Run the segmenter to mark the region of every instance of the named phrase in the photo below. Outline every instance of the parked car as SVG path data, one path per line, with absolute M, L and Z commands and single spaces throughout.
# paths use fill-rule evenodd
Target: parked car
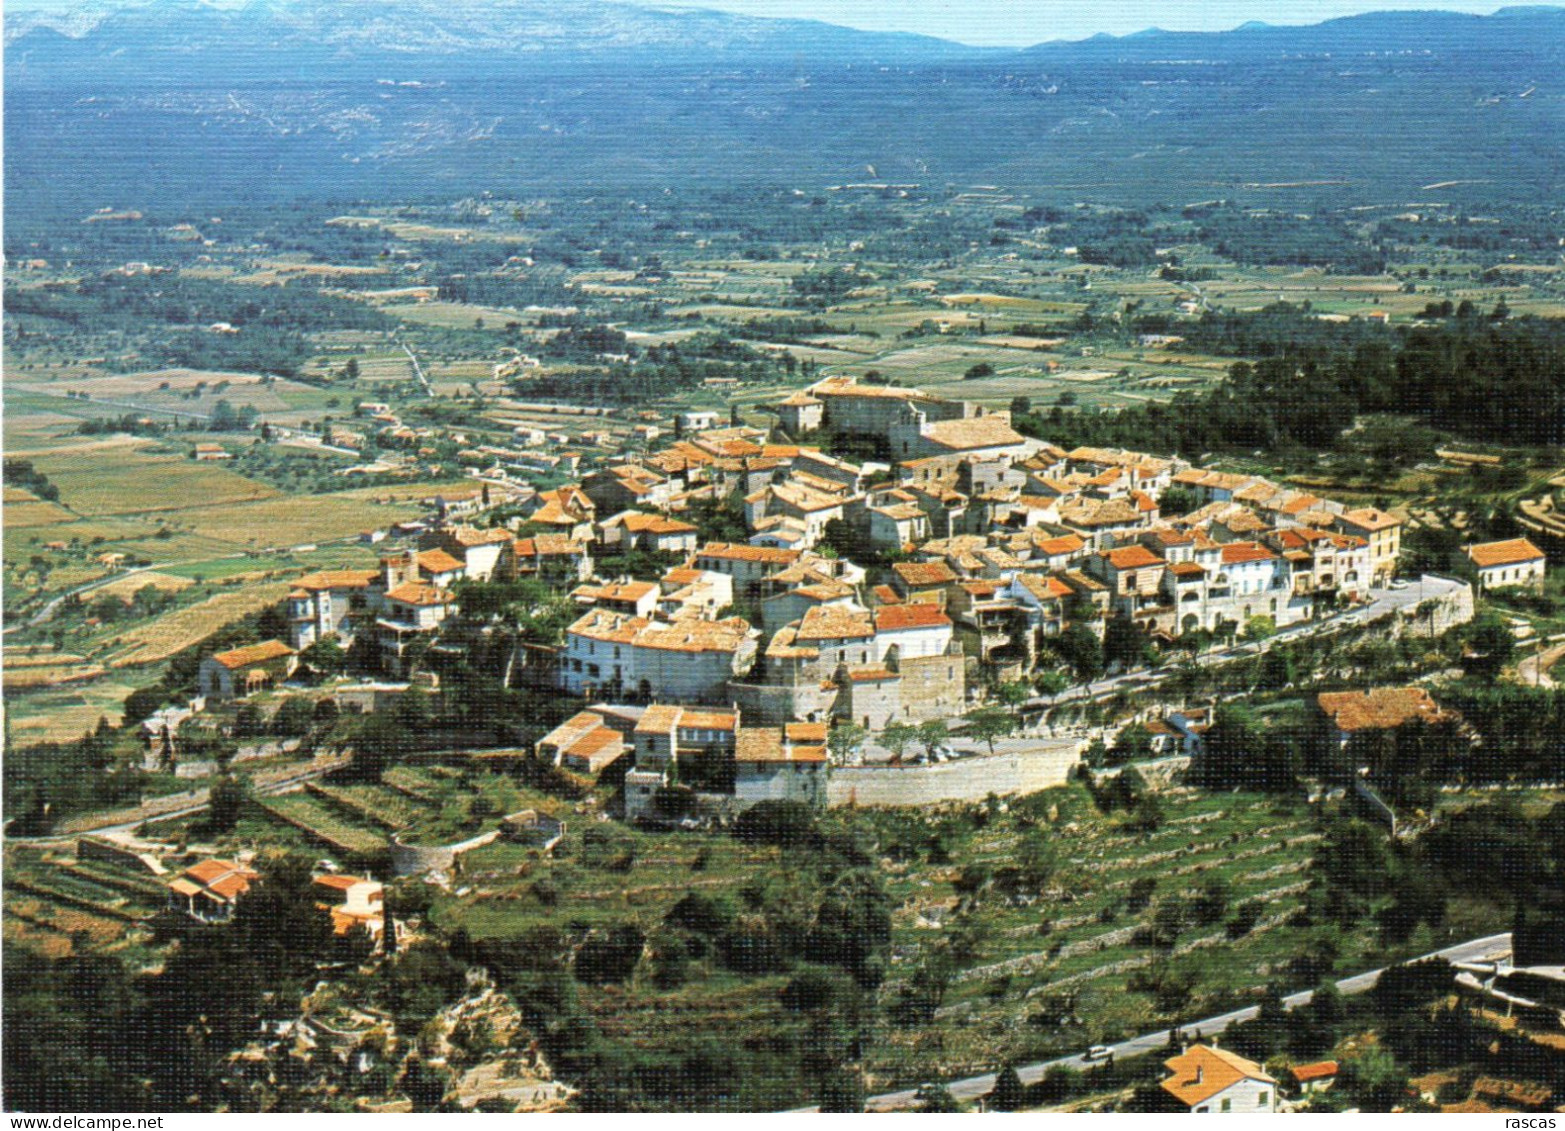
M 1092 1061 L 1111 1058 L 1113 1054 L 1111 1049 L 1106 1046 L 1096 1045 L 1098 1046 L 1091 1046 L 1083 1056 L 1083 1060 Z

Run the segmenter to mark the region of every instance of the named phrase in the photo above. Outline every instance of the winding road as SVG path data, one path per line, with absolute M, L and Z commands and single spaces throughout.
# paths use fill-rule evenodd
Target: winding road
M 1437 956 L 1455 962 L 1484 961 L 1509 955 L 1512 936 L 1507 932 L 1466 941 L 1406 961 L 1412 962 Z M 1231 1026 L 1253 1019 L 1260 1013 L 1257 1005 L 1215 1016 L 1181 1023 L 1180 1031 L 1188 1033 L 1198 1029 L 1204 1038 L 1221 1034 Z M 1165 1051 L 1169 1045 L 1170 1030 L 1165 1029 L 1106 1046 L 1117 1060 Z M 1024 1085 L 1036 1084 L 1053 1068 L 1089 1069 L 1099 1061 L 1076 1055 L 1019 1067 L 1017 1071 Z M 958 1101 L 971 1102 L 989 1094 L 995 1086 L 996 1076 L 991 1073 L 951 1082 L 945 1086 Z M 911 1109 L 920 1104 L 916 1088 L 869 1097 L 865 1111 L 882 1112 Z M 1344 994 L 1358 994 L 1371 989 L 1385 967 L 1339 979 L 1335 985 Z M 1306 1005 L 1313 999 L 1314 990 L 1304 990 L 1283 998 L 1284 1006 L 1290 1010 Z

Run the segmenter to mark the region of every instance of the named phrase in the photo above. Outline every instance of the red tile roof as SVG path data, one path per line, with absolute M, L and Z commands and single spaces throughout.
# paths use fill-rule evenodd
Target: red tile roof
M 1465 550 L 1468 556 L 1478 568 L 1488 568 L 1530 562 L 1545 559 L 1545 554 L 1526 538 L 1521 538 L 1470 546 Z
M 875 629 L 881 632 L 945 626 L 950 627 L 951 621 L 936 605 L 924 603 L 897 606 L 883 606 L 875 611 Z

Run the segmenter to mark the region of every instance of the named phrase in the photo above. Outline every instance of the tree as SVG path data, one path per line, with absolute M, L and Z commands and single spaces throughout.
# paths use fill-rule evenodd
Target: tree
M 835 724 L 827 734 L 827 745 L 832 755 L 835 764 L 842 765 L 846 763 L 848 757 L 864 740 L 869 735 L 865 727 L 849 722 Z
M 1111 753 L 1114 762 L 1121 763 L 1140 758 L 1148 758 L 1152 753 L 1152 734 L 1145 724 L 1135 721 L 1122 728 L 1115 738 Z
M 1490 612 L 1471 622 L 1464 635 L 1467 646 L 1462 663 L 1469 674 L 1480 679 L 1493 680 L 1512 662 L 1515 652 L 1515 636 L 1510 626 L 1497 614 Z
M 987 744 L 992 756 L 995 751 L 995 741 L 1014 732 L 1019 725 L 1020 721 L 1017 716 L 1002 707 L 991 706 L 978 708 L 964 716 L 967 736 Z
M 1070 666 L 1080 680 L 1089 682 L 1101 675 L 1104 669 L 1104 647 L 1096 635 L 1085 624 L 1073 623 L 1059 635 L 1049 639 L 1049 645 L 1064 662 Z
M 313 643 L 300 654 L 299 661 L 324 677 L 342 675 L 347 670 L 347 654 L 336 637 L 327 637 Z
M 301 695 L 287 697 L 279 707 L 271 721 L 272 732 L 279 737 L 301 737 L 309 733 L 315 717 L 315 706 L 309 699 Z
M 1162 492 L 1158 497 L 1159 514 L 1165 519 L 1182 516 L 1196 509 L 1198 504 L 1195 495 L 1184 488 L 1170 487 Z
M 1000 705 L 1013 709 L 1020 707 L 1031 698 L 1031 690 L 1024 681 L 1011 681 L 998 684 L 994 690 L 994 697 Z
M 1262 641 L 1274 636 L 1277 630 L 1274 617 L 1266 615 L 1257 615 L 1249 618 L 1244 627 L 1244 635 L 1247 640 L 1256 641 Z
M 1389 1050 L 1380 1045 L 1364 1047 L 1354 1058 L 1344 1062 L 1339 1086 L 1356 1100 L 1361 1108 L 1370 1111 L 1384 1112 L 1405 1101 L 1408 1095 L 1408 1072 Z
M 867 1094 L 861 1073 L 844 1068 L 838 1068 L 827 1073 L 821 1082 L 819 1096 L 820 1111 L 828 1113 L 863 1113 Z
M 920 724 L 917 728 L 917 739 L 925 747 L 926 753 L 932 757 L 936 748 L 945 742 L 949 735 L 948 727 L 943 719 L 933 719 Z
M 1106 625 L 1103 647 L 1103 658 L 1110 664 L 1118 663 L 1127 670 L 1135 666 L 1142 655 L 1147 638 L 1128 617 L 1113 617 Z
M 209 791 L 208 813 L 207 824 L 212 831 L 220 833 L 231 831 L 237 823 L 250 794 L 248 779 L 232 775 L 223 775 L 215 780 Z
M 918 729 L 915 725 L 900 721 L 893 721 L 884 728 L 879 737 L 880 744 L 890 751 L 895 761 L 900 761 L 907 747 L 918 741 Z
M 1018 1073 L 1013 1065 L 1007 1064 L 998 1075 L 990 1098 L 992 1106 L 999 1111 L 1017 1111 L 1024 1105 L 1026 1097 L 1025 1089 Z
M 994 376 L 996 370 L 992 364 L 985 362 L 980 362 L 968 368 L 964 375 L 964 379 L 969 380 L 981 379 Z

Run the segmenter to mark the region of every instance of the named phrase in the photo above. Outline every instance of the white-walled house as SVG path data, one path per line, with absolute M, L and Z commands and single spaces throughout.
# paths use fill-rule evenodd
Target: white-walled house
M 1200 1114 L 1215 1113 L 1246 1114 L 1271 1113 L 1277 1110 L 1277 1083 L 1260 1065 L 1226 1050 L 1202 1045 L 1196 1045 L 1164 1062 L 1172 1074 L 1160 1084 L 1173 1102 L 1188 1112 Z
M 1480 591 L 1487 591 L 1508 586 L 1535 585 L 1542 582 L 1546 569 L 1546 555 L 1528 539 L 1520 538 L 1505 541 L 1467 546 L 1464 551 L 1477 570 Z
M 381 571 L 345 569 L 311 573 L 299 579 L 288 595 L 289 641 L 293 648 L 301 651 L 319 640 L 335 636 L 346 646 L 350 644 L 359 629 L 371 621 L 380 601 Z
M 570 694 L 587 696 L 619 690 L 642 697 L 693 703 L 722 702 L 728 680 L 748 670 L 755 660 L 759 632 L 741 618 L 712 621 L 691 618 L 671 623 L 594 608 L 567 628 L 558 670 L 560 688 Z

